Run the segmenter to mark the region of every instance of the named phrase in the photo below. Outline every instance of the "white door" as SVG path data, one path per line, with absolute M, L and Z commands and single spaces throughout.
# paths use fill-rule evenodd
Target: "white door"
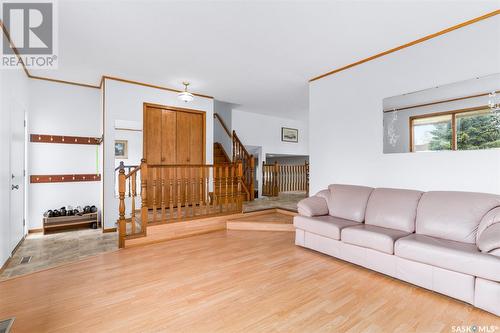
M 25 111 L 19 104 L 13 103 L 11 111 L 10 144 L 10 168 L 11 180 L 10 203 L 10 231 L 11 249 L 15 248 L 25 235 L 24 219 L 25 183 L 24 167 L 25 163 Z

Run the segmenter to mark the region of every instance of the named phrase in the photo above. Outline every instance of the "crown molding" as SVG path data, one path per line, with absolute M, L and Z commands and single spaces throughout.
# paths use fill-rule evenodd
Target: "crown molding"
M 139 85 L 178 93 L 183 91 L 176 89 L 140 82 L 111 76 L 102 75 L 99 82 L 99 85 L 95 85 L 83 83 L 72 81 L 63 80 L 52 78 L 33 75 L 31 74 L 23 61 L 17 48 L 12 41 L 11 37 L 2 20 L 0 20 L 0 25 L 3 32 L 10 45 L 17 57 L 27 77 L 31 79 L 42 80 L 57 83 L 79 86 L 88 88 L 101 89 L 103 86 L 104 80 L 106 79 L 118 81 L 126 83 Z M 205 98 L 214 99 L 214 97 L 207 95 L 194 93 L 192 94 L 196 96 Z
M 310 79 L 309 82 L 312 82 L 356 66 L 370 61 L 384 56 L 409 47 L 423 42 L 437 37 L 459 29 L 473 24 L 486 19 L 493 17 L 500 14 L 500 9 L 486 14 L 464 22 L 428 35 L 405 44 L 392 48 L 388 50 L 363 59 L 350 64 L 328 72 Z

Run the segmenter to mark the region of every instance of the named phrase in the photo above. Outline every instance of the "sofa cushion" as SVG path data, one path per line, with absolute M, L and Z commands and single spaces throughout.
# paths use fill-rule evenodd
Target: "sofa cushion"
M 329 210 L 328 209 L 327 202 L 324 198 L 317 196 L 313 196 L 308 198 L 303 199 L 297 203 L 297 207 L 299 215 L 311 217 L 314 216 L 328 215 Z
M 360 225 L 344 228 L 341 232 L 341 239 L 343 242 L 363 247 L 372 249 L 390 254 L 394 254 L 394 244 L 396 240 L 409 234 L 408 232 L 371 225 Z
M 411 235 L 398 239 L 395 244 L 395 255 L 399 257 L 431 265 L 458 272 L 488 279 L 496 281 L 500 281 L 500 258 L 489 254 L 479 252 L 477 248 L 474 244 L 446 240 L 418 234 L 411 234 Z
M 299 229 L 300 229 L 336 240 L 340 240 L 340 232 L 343 228 L 360 224 L 357 222 L 351 221 L 330 216 L 325 216 L 312 217 L 300 216 L 294 216 L 294 226 Z
M 479 242 L 478 241 L 481 236 L 481 235 L 486 229 L 495 224 L 500 224 L 500 207 L 496 207 L 486 213 L 481 220 L 477 230 L 476 242 Z
M 500 222 L 492 225 L 488 228 L 482 232 L 477 242 L 477 246 L 481 252 L 490 252 L 497 249 L 500 249 Z
M 415 231 L 415 221 L 417 208 L 422 192 L 414 190 L 395 189 L 383 188 L 376 188 L 371 194 L 367 206 L 365 220 L 366 224 L 379 226 L 387 228 L 402 230 L 411 233 Z
M 484 215 L 497 206 L 500 206 L 500 196 L 491 194 L 467 192 L 436 191 L 434 192 L 427 192 L 422 195 L 417 209 L 416 226 L 416 233 L 434 237 L 472 244 L 476 242 L 476 234 L 478 226 Z
M 340 218 L 359 222 L 363 222 L 365 217 L 365 212 L 368 199 L 373 189 L 369 187 L 362 186 L 346 185 L 334 184 L 329 186 L 330 193 L 330 197 L 328 201 L 329 215 Z

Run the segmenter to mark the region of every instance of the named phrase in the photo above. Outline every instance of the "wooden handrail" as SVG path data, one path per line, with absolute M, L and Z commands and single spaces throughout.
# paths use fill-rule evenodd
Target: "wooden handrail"
M 217 119 L 225 131 L 227 135 L 231 138 L 231 133 L 224 121 L 218 113 L 214 113 L 214 118 Z

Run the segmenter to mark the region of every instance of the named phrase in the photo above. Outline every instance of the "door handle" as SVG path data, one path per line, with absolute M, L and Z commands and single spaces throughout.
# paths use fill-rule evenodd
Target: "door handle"
M 14 190 L 19 190 L 19 185 L 11 185 L 11 189 Z

